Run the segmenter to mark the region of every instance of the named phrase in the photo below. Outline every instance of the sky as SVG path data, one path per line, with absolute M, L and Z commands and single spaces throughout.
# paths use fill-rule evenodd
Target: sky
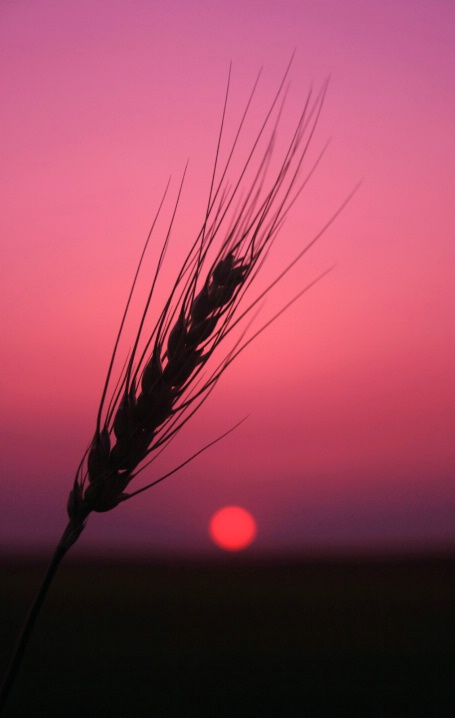
M 248 552 L 255 555 L 455 549 L 455 332 L 454 328 L 455 124 L 455 6 L 451 0 L 344 0 L 214 0 L 51 1 L 3 0 L 0 5 L 1 297 L 1 527 L 3 551 L 45 551 L 55 543 L 66 523 L 65 504 L 81 457 L 93 434 L 97 408 L 118 325 L 142 247 L 169 177 L 172 185 L 146 262 L 137 313 L 170 218 L 184 167 L 188 167 L 156 308 L 204 218 L 230 63 L 232 72 L 221 156 L 225 158 L 259 70 L 262 74 L 239 148 L 239 162 L 246 156 L 295 50 L 277 142 L 277 157 L 284 149 L 311 87 L 316 94 L 330 76 L 328 91 L 308 156 L 308 171 L 328 141 L 324 157 L 282 228 L 258 282 L 258 288 L 271 281 L 326 224 L 361 180 L 354 197 L 304 258 L 269 295 L 247 331 L 251 333 L 325 270 L 335 268 L 252 343 L 228 370 L 214 393 L 156 464 L 135 479 L 137 489 L 247 417 L 239 428 L 168 480 L 108 513 L 92 515 L 74 553 L 218 555 L 207 530 L 212 515 L 226 504 L 244 506 L 255 518 L 258 536 Z M 229 177 L 234 182 L 240 165 L 234 162 Z

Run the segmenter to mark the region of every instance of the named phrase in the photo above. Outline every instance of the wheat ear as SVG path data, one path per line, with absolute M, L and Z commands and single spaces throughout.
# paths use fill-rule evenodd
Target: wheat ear
M 141 352 L 139 348 L 142 331 L 154 288 L 153 284 L 135 342 L 122 378 L 106 410 L 105 405 L 107 391 L 103 392 L 96 430 L 89 449 L 80 466 L 68 501 L 68 511 L 74 538 L 81 532 L 90 513 L 109 511 L 133 495 L 126 491 L 131 481 L 144 467 L 144 463 L 173 438 L 211 390 L 227 366 L 243 347 L 236 346 L 208 375 L 205 368 L 230 331 L 251 311 L 256 302 L 246 307 L 239 317 L 237 310 L 279 230 L 287 213 L 303 187 L 295 188 L 308 145 L 315 128 L 325 92 L 325 86 L 312 106 L 308 98 L 284 157 L 271 184 L 264 190 L 265 175 L 272 154 L 275 126 L 257 171 L 240 206 L 232 215 L 233 201 L 239 190 L 240 182 L 231 190 L 222 184 L 228 167 L 223 168 L 221 181 L 215 186 L 213 180 L 204 224 L 185 260 L 157 323 Z M 259 134 L 263 132 L 283 91 L 284 78 Z M 217 242 L 214 259 L 209 264 L 208 257 Z M 242 176 L 252 159 L 252 152 L 243 169 Z M 227 221 L 229 229 L 222 234 Z
M 234 185 L 227 183 L 227 174 L 255 90 L 254 86 L 226 162 L 219 172 L 218 161 L 229 89 L 228 84 L 206 212 L 202 227 L 187 254 L 166 302 L 152 330 L 148 330 L 146 322 L 166 253 L 183 184 L 182 180 L 168 230 L 132 348 L 120 377 L 114 382 L 114 368 L 125 323 L 143 259 L 161 209 L 161 204 L 141 256 L 112 355 L 100 403 L 94 435 L 77 471 L 67 508 L 69 520 L 23 629 L 0 695 L 0 709 L 6 700 L 20 665 L 28 639 L 52 579 L 63 557 L 81 534 L 91 513 L 109 511 L 172 474 L 222 437 L 216 439 L 165 475 L 131 491 L 129 485 L 176 436 L 209 395 L 225 370 L 251 341 L 306 291 L 314 282 L 303 290 L 252 335 L 241 334 L 230 350 L 217 360 L 216 356 L 225 339 L 252 311 L 264 297 L 306 253 L 341 210 L 346 201 L 324 227 L 262 293 L 247 303 L 248 290 L 258 273 L 290 209 L 297 200 L 324 152 L 302 178 L 302 166 L 322 108 L 327 83 L 315 98 L 309 93 L 291 139 L 271 182 L 268 178 L 289 70 L 289 65 Z M 256 157 L 260 140 L 269 132 L 252 179 L 246 179 Z

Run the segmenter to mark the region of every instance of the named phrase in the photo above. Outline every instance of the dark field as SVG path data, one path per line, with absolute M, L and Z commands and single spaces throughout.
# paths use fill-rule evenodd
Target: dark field
M 259 563 L 238 562 L 236 558 L 219 563 L 176 563 L 64 564 L 51 589 L 4 716 L 39 718 L 155 718 L 192 717 L 205 718 L 337 718 L 341 716 L 369 718 L 454 718 L 455 709 L 455 558 L 390 561 L 315 561 Z M 3 668 L 43 570 L 41 565 L 5 562 L 2 569 L 1 658 Z

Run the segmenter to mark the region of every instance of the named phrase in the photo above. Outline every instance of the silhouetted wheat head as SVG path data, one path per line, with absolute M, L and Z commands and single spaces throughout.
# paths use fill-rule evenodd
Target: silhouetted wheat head
M 283 103 L 286 73 L 235 183 L 228 184 L 227 173 L 254 93 L 253 89 L 220 178 L 216 179 L 218 159 L 228 95 L 227 91 L 207 208 L 202 226 L 185 259 L 154 328 L 143 341 L 144 328 L 168 244 L 173 221 L 178 204 L 177 200 L 133 346 L 121 376 L 108 400 L 114 361 L 140 267 L 159 213 L 155 219 L 140 261 L 111 361 L 99 409 L 95 434 L 78 470 L 68 504 L 69 524 L 67 538 L 71 542 L 77 539 L 90 513 L 108 511 L 167 477 L 163 476 L 132 492 L 127 491 L 131 482 L 174 437 L 206 398 L 230 363 L 265 326 L 247 338 L 244 333 L 220 361 L 211 359 L 227 336 L 301 257 L 318 238 L 314 238 L 267 288 L 248 305 L 245 297 L 286 217 L 318 163 L 322 153 L 308 172 L 302 177 L 303 162 L 316 127 L 326 90 L 326 84 L 314 100 L 310 91 L 291 139 L 271 179 L 269 170 Z M 245 174 L 256 158 L 259 141 L 267 131 L 269 135 L 253 175 L 245 188 Z
M 107 512 L 169 476 L 222 437 L 218 437 L 167 473 L 142 486 L 130 488 L 132 481 L 166 448 L 209 395 L 226 369 L 255 338 L 320 278 L 305 287 L 258 329 L 248 332 L 253 311 L 270 291 L 305 254 L 333 221 L 349 200 L 352 193 L 322 228 L 267 287 L 252 297 L 249 292 L 286 218 L 323 155 L 325 147 L 311 166 L 304 172 L 304 161 L 318 121 L 327 88 L 327 82 L 315 97 L 309 92 L 288 144 L 272 168 L 277 132 L 283 110 L 289 66 L 233 184 L 228 181 L 228 174 L 257 85 L 256 81 L 225 161 L 221 168 L 219 159 L 229 90 L 228 84 L 207 204 L 200 230 L 190 247 L 161 310 L 156 312 L 157 281 L 162 270 L 183 186 L 182 180 L 133 343 L 118 377 L 115 367 L 123 360 L 118 356 L 144 256 L 161 212 L 167 188 L 154 220 L 137 268 L 112 354 L 99 407 L 94 435 L 80 463 L 68 501 L 69 522 L 59 543 L 23 630 L 0 696 L 0 707 L 5 701 L 16 675 L 31 631 L 51 581 L 63 556 L 78 538 L 91 512 Z M 152 306 L 157 320 L 151 330 L 147 321 Z

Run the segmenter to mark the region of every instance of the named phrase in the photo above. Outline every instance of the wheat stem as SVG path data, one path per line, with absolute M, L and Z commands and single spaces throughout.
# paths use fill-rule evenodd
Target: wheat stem
M 58 544 L 44 576 L 37 594 L 26 619 L 19 637 L 3 682 L 0 689 L 0 712 L 1 712 L 8 698 L 23 660 L 28 643 L 33 629 L 52 581 L 61 562 L 66 553 L 77 540 L 84 527 L 83 525 L 77 526 L 70 520 Z

